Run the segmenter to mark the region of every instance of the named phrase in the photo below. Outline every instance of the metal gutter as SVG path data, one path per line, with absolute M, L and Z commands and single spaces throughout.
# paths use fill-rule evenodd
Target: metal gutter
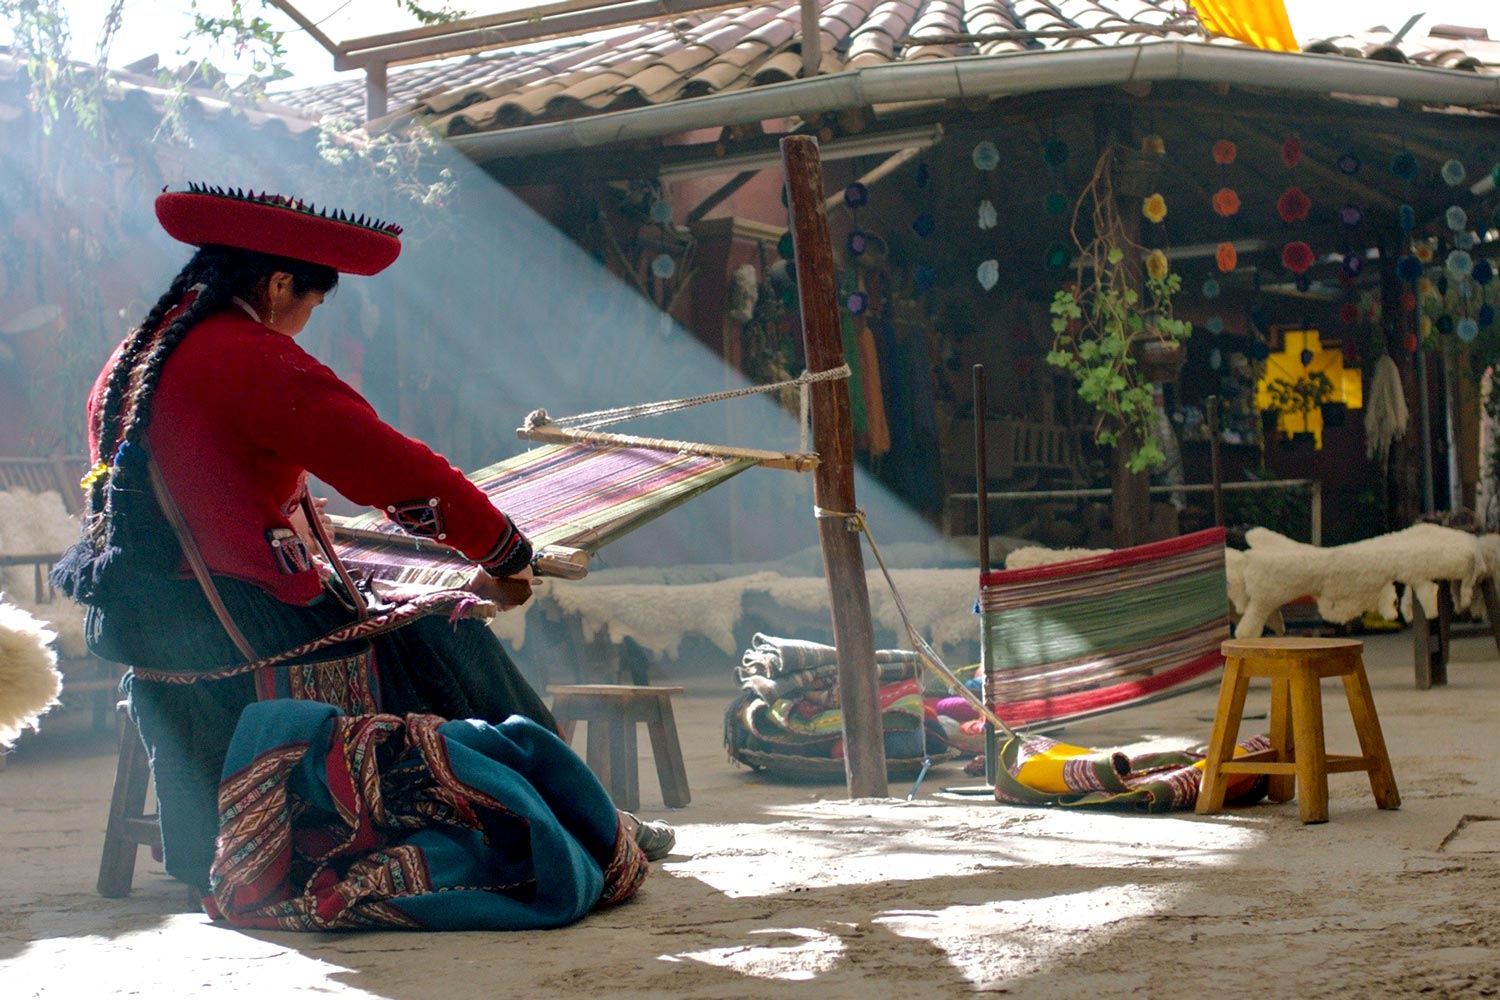
M 451 137 L 446 141 L 476 162 L 554 152 L 594 149 L 625 142 L 657 138 L 703 128 L 745 124 L 794 115 L 804 116 L 852 108 L 915 101 L 978 99 L 1144 82 L 1178 81 L 1264 87 L 1303 93 L 1338 93 L 1463 106 L 1500 105 L 1500 77 L 1336 55 L 1268 52 L 1244 47 L 1198 42 L 1171 41 L 1048 52 L 1021 52 L 889 64 L 574 119 Z

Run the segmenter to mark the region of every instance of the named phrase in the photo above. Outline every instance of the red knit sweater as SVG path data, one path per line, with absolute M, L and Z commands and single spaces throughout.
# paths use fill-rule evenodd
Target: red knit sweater
M 496 575 L 516 573 L 528 563 L 533 550 L 521 531 L 446 459 L 386 424 L 356 391 L 286 337 L 234 309 L 211 316 L 192 330 L 165 363 L 152 403 L 147 442 L 210 570 L 257 584 L 287 603 L 306 605 L 322 591 L 316 569 L 285 569 L 268 540 L 273 529 L 288 529 L 310 472 L 356 503 L 386 510 L 417 506 L 433 533 Z M 91 453 L 99 459 L 93 417 L 114 359 L 97 379 L 88 404 Z M 436 518 L 420 508 L 432 503 Z

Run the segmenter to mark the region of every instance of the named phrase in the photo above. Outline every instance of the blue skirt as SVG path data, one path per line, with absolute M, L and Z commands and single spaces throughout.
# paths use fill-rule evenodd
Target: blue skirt
M 168 873 L 206 893 L 218 822 L 218 789 L 229 744 L 242 711 L 258 699 L 252 675 L 186 684 L 150 683 L 127 673 L 125 683 L 131 712 L 148 752 L 159 803 L 165 866 Z M 496 724 L 519 714 L 556 733 L 557 722 L 488 627 L 481 621 L 430 616 L 373 639 L 380 710 L 389 714 L 428 713 L 451 719 L 473 718 Z M 166 672 L 198 672 L 244 662 L 194 579 L 157 579 L 137 600 L 88 613 L 89 642 L 98 655 L 135 667 Z M 287 605 L 250 583 L 218 576 L 214 581 L 233 620 L 257 653 L 267 656 L 310 640 L 352 620 L 353 614 L 329 593 L 308 606 Z M 334 647 L 312 655 L 316 660 L 356 651 L 357 645 L 345 651 Z

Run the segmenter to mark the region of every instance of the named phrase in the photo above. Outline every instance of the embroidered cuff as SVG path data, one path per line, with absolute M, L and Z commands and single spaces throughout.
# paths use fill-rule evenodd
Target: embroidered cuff
M 479 560 L 480 565 L 490 576 L 501 577 L 510 576 L 520 571 L 529 564 L 534 554 L 531 543 L 519 529 L 512 524 L 507 527 L 495 545 L 485 557 Z

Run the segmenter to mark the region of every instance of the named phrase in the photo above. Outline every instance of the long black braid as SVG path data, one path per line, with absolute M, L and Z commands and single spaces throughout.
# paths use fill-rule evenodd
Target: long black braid
M 96 413 L 97 460 L 108 465 L 108 474 L 94 477 L 88 489 L 83 539 L 66 553 L 52 571 L 53 584 L 78 602 L 104 604 L 114 592 L 173 571 L 181 559 L 180 546 L 154 499 L 144 447 L 154 393 L 162 369 L 173 352 L 202 320 L 230 306 L 234 296 L 253 302 L 273 273 L 280 271 L 290 274 L 295 295 L 329 291 L 337 284 L 337 271 L 325 266 L 228 247 L 210 246 L 200 249 L 173 280 L 169 288 L 128 337 L 106 381 Z M 197 293 L 175 316 L 190 291 Z

